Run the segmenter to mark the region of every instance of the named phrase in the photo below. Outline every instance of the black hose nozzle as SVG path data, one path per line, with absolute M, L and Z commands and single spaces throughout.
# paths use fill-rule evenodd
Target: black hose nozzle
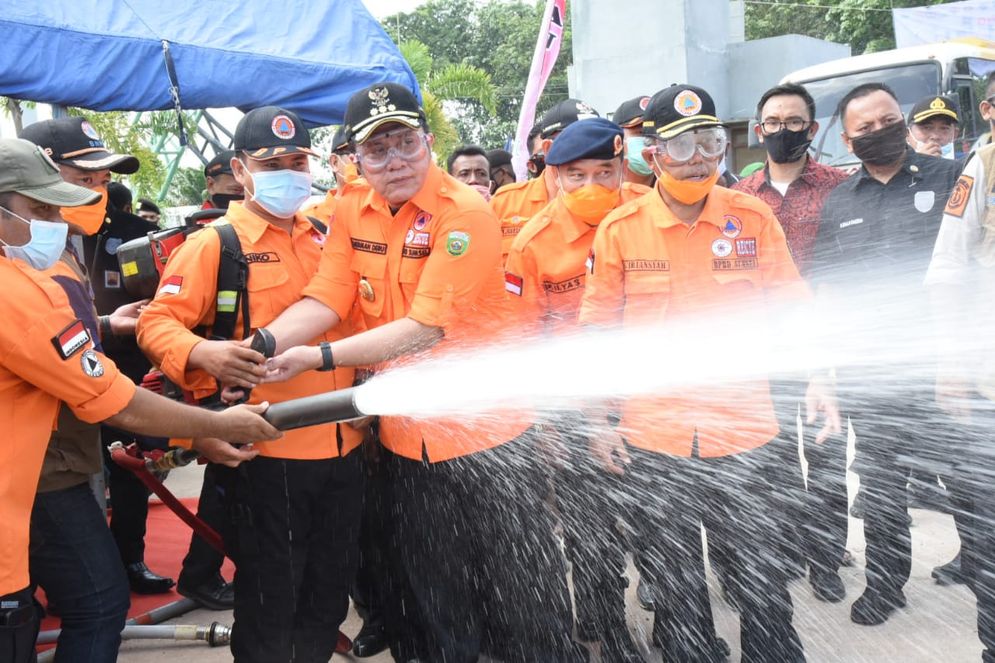
M 367 416 L 358 409 L 354 401 L 355 387 L 340 390 L 282 402 L 271 405 L 263 415 L 266 420 L 277 429 L 284 431 L 310 426 L 333 422 L 345 421 Z

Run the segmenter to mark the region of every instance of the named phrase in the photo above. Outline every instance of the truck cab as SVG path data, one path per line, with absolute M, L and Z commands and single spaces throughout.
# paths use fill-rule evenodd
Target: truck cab
M 940 43 L 897 49 L 836 60 L 798 70 L 784 77 L 781 82 L 803 84 L 816 101 L 816 118 L 820 127 L 812 146 L 819 162 L 845 168 L 857 165 L 857 158 L 847 151 L 841 136 L 842 128 L 835 114 L 838 103 L 848 91 L 861 84 L 871 82 L 885 83 L 893 89 L 906 116 L 917 100 L 930 95 L 950 95 L 958 101 L 960 114 L 960 133 L 954 144 L 957 158 L 970 152 L 978 138 L 989 131 L 989 122 L 980 116 L 979 104 L 984 98 L 984 85 L 987 75 L 995 69 L 995 43 L 977 39 L 958 39 Z

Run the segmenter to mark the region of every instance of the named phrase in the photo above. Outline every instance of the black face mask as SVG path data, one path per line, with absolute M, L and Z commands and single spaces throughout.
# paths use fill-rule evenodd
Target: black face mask
M 531 157 L 528 162 L 529 166 L 529 171 L 532 175 L 533 178 L 538 178 L 542 173 L 545 167 L 545 155 L 541 153 L 537 153 Z
M 244 200 L 244 194 L 230 194 L 216 193 L 210 196 L 211 204 L 216 208 L 227 210 L 231 202 Z
M 906 137 L 908 128 L 903 120 L 880 129 L 851 139 L 854 154 L 865 164 L 876 166 L 885 166 L 893 164 L 899 161 L 906 151 L 907 147 Z
M 780 164 L 795 162 L 803 158 L 812 142 L 808 129 L 801 131 L 791 131 L 785 128 L 769 135 L 764 135 L 764 146 L 770 159 L 774 162 Z

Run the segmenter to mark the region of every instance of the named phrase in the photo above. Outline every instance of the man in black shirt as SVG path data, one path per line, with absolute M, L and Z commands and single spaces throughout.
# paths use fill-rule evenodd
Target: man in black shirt
M 826 200 L 814 252 L 813 279 L 822 295 L 844 302 L 866 297 L 869 290 L 886 282 L 886 294 L 874 302 L 883 306 L 895 301 L 927 303 L 922 285 L 947 200 L 959 173 L 957 162 L 915 153 L 906 144 L 907 130 L 901 109 L 893 92 L 884 84 L 870 83 L 856 87 L 841 100 L 838 111 L 846 145 L 862 162 L 861 169 L 839 185 Z M 857 435 L 858 458 L 862 464 L 862 490 L 866 490 L 865 538 L 867 590 L 852 606 L 851 620 L 861 625 L 881 624 L 906 601 L 902 590 L 911 570 L 911 539 L 906 507 L 906 483 L 910 466 L 921 457 L 931 439 L 930 424 L 937 421 L 936 411 L 928 406 L 930 394 L 918 392 L 919 386 L 908 387 L 909 375 L 929 368 L 912 361 L 872 367 L 866 361 L 838 367 L 838 393 L 844 413 L 849 415 Z M 861 328 L 858 320 L 851 331 L 855 334 L 894 332 Z M 910 328 L 902 331 L 912 335 L 922 330 Z M 894 339 L 895 344 L 915 338 Z

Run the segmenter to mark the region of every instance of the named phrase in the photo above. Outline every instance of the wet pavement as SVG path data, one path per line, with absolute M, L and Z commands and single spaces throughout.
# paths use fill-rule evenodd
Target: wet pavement
M 849 620 L 850 605 L 863 591 L 864 547 L 862 521 L 851 519 L 848 549 L 854 554 L 855 566 L 840 569 L 847 588 L 847 599 L 837 604 L 824 603 L 815 599 L 805 578 L 792 583 L 796 626 L 804 643 L 809 663 L 972 663 L 980 661 L 981 646 L 975 629 L 975 602 L 972 594 L 964 586 L 944 587 L 936 585 L 930 576 L 931 569 L 950 560 L 957 552 L 958 543 L 952 517 L 937 512 L 913 509 L 913 555 L 912 578 L 905 588 L 908 604 L 883 625 L 874 627 L 857 626 Z M 213 649 L 202 643 L 183 643 L 156 641 L 124 642 L 119 659 L 120 663 L 146 663 L 181 660 L 191 662 L 219 663 L 233 660 L 227 648 Z M 636 574 L 630 563 L 631 580 L 627 598 L 628 622 L 648 662 L 662 663 L 659 650 L 648 647 L 653 614 L 641 610 L 635 598 Z M 717 583 L 712 576 L 713 608 L 718 632 L 734 650 L 730 661 L 739 661 L 738 616 L 722 600 Z M 200 468 L 186 468 L 172 473 L 167 483 L 180 496 L 196 496 L 199 492 Z M 198 610 L 167 623 L 208 625 L 214 621 L 231 624 L 231 613 Z M 359 618 L 352 609 L 341 630 L 353 637 L 362 626 Z M 392 661 L 388 653 L 364 660 L 376 663 Z M 849 479 L 851 499 L 857 486 L 857 477 L 851 473 Z M 333 660 L 346 660 L 336 655 Z

